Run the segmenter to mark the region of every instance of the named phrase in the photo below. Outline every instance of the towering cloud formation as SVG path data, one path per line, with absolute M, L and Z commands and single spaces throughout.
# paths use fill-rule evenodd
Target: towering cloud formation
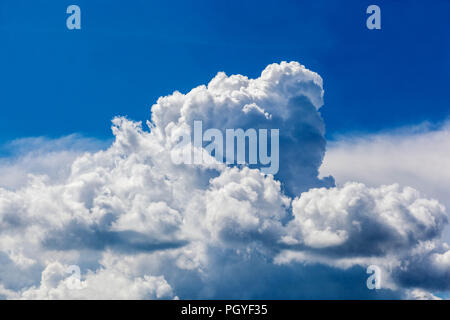
M 280 168 L 276 178 L 282 181 L 287 193 L 292 196 L 307 190 L 312 187 L 332 186 L 334 182 L 331 177 L 322 181 L 318 179 L 318 171 L 325 152 L 324 123 L 318 111 L 323 104 L 323 95 L 322 80 L 320 76 L 297 63 L 270 64 L 256 80 L 240 75 L 227 76 L 221 72 L 206 86 L 199 86 L 185 95 L 177 92 L 169 96 L 160 98 L 152 108 L 152 124 L 154 133 L 168 142 L 170 148 L 183 129 L 192 133 L 193 121 L 202 120 L 204 128 L 216 128 L 224 131 L 228 128 L 280 129 Z
M 387 275 L 382 287 L 395 293 L 423 297 L 432 296 L 422 289 L 450 289 L 448 273 L 448 247 L 438 239 L 447 219 L 444 207 L 435 200 L 425 199 L 415 190 L 394 185 L 371 188 L 353 182 L 337 189 L 332 178 L 318 179 L 318 173 L 325 151 L 324 125 L 318 109 L 323 105 L 322 78 L 295 62 L 268 65 L 258 79 L 220 73 L 206 86 L 200 86 L 185 94 L 179 92 L 160 98 L 153 107 L 149 130 L 144 130 L 140 123 L 121 118 L 113 119 L 114 143 L 107 149 L 70 158 L 66 170 L 56 176 L 42 169 L 39 175 L 31 174 L 23 185 L 0 189 L 0 295 L 10 298 L 168 298 L 342 297 L 338 293 L 304 291 L 312 284 L 298 283 L 306 274 L 316 280 L 327 272 L 332 280 L 337 272 L 349 274 L 352 282 L 338 284 L 353 288 L 365 286 L 366 276 L 356 277 L 358 268 L 377 263 Z M 202 120 L 205 128 L 280 128 L 280 171 L 276 176 L 264 175 L 259 169 L 242 166 L 227 166 L 220 162 L 175 165 L 170 157 L 181 133 L 191 133 L 194 120 Z M 66 273 L 71 265 L 81 266 L 81 277 L 78 287 L 69 286 L 74 276 Z M 259 270 L 260 281 L 249 268 Z M 419 273 L 426 268 L 427 276 Z

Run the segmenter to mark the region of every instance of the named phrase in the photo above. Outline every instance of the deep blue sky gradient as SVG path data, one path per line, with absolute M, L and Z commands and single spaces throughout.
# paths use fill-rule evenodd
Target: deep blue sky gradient
M 33 136 L 55 137 L 75 133 L 102 139 L 111 137 L 110 120 L 116 115 L 125 115 L 132 119 L 145 121 L 150 115 L 150 107 L 159 96 L 170 94 L 175 90 L 185 92 L 198 85 L 206 83 L 219 71 L 257 77 L 268 63 L 296 60 L 323 76 L 325 91 L 325 105 L 322 110 L 329 137 L 337 133 L 352 131 L 370 132 L 429 120 L 435 122 L 447 119 L 450 108 L 450 0 L 420 1 L 381 0 L 337 1 L 165 1 L 35 0 L 0 0 L 0 144 L 12 139 Z M 365 27 L 366 9 L 369 4 L 379 4 L 382 15 L 382 30 L 369 30 Z M 82 30 L 69 31 L 66 27 L 66 7 L 71 4 L 80 5 L 82 13 Z

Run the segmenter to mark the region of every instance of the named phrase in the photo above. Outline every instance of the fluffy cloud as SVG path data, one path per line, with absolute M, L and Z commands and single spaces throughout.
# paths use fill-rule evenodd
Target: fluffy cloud
M 287 217 L 287 210 L 291 201 L 280 193 L 280 183 L 275 181 L 272 176 L 265 177 L 258 171 L 245 168 L 240 171 L 235 168 L 227 171 L 211 181 L 210 187 L 207 191 L 205 199 L 206 206 L 205 227 L 211 232 L 212 237 L 224 243 L 243 242 L 247 243 L 252 240 L 261 239 L 272 242 L 278 240 L 283 231 L 282 223 Z
M 32 287 L 17 295 L 12 294 L 12 298 L 31 299 L 37 299 L 41 300 L 46 299 L 56 300 L 67 299 L 99 299 L 103 300 L 118 299 L 169 299 L 174 298 L 172 289 L 162 276 L 154 277 L 145 275 L 141 277 L 134 278 L 112 267 L 99 269 L 95 272 L 89 271 L 82 280 L 72 275 L 68 275 L 68 271 L 72 270 L 69 266 L 65 266 L 58 262 L 53 262 L 48 264 L 42 273 L 41 281 L 39 287 Z
M 437 199 L 448 209 L 450 205 L 450 171 L 447 160 L 450 156 L 450 122 L 446 121 L 437 125 L 427 123 L 374 134 L 349 134 L 338 136 L 328 145 L 326 154 L 320 170 L 321 175 L 326 176 L 332 173 L 338 184 L 342 185 L 348 181 L 355 181 L 362 182 L 369 186 L 374 187 L 384 184 L 398 183 L 403 186 L 410 186 L 422 192 L 425 196 Z M 448 226 L 443 233 L 443 237 L 448 243 L 450 240 L 450 230 Z
M 442 299 L 426 291 L 419 289 L 414 289 L 410 291 L 409 291 L 407 295 L 407 297 L 413 300 L 442 300 Z
M 428 123 L 375 134 L 350 134 L 338 136 L 328 145 L 326 154 L 320 170 L 322 175 L 332 174 L 340 185 L 348 181 L 358 181 L 370 186 L 398 183 L 404 186 L 411 186 L 419 190 L 428 196 L 438 199 L 444 203 L 446 207 L 450 207 L 450 168 L 447 160 L 450 156 L 450 122 L 445 122 L 440 125 L 432 125 Z
M 321 189 L 312 189 L 293 201 L 293 212 L 294 218 L 289 224 L 292 234 L 291 238 L 303 243 L 308 247 L 319 249 L 331 248 L 343 255 L 379 255 L 410 248 L 416 245 L 421 241 L 429 240 L 439 236 L 447 221 L 444 207 L 435 200 L 429 200 L 422 198 L 418 192 L 411 188 L 400 189 L 398 185 L 382 186 L 378 188 L 368 188 L 364 185 L 359 183 L 348 183 L 341 188 Z
M 448 219 L 444 206 L 437 201 L 423 198 L 417 191 L 409 187 L 401 188 L 397 185 L 382 186 L 377 188 L 370 188 L 360 183 L 347 183 L 343 187 L 314 189 L 304 193 L 293 201 L 293 211 L 294 219 L 287 224 L 288 234 L 283 241 L 296 249 L 286 249 L 276 257 L 276 263 L 285 264 L 295 261 L 305 263 L 315 262 L 346 269 L 356 265 L 368 266 L 375 264 L 382 269 L 385 277 L 383 287 L 394 289 L 399 286 L 446 290 L 449 286 L 447 258 L 447 245 L 439 240 Z
M 166 97 L 161 97 L 152 108 L 152 132 L 165 139 L 169 147 L 176 141 L 180 131 L 186 128 L 191 132 L 194 120 L 202 120 L 204 128 L 216 128 L 223 131 L 228 128 L 280 129 L 280 169 L 276 178 L 282 181 L 286 192 L 291 196 L 307 190 L 312 187 L 332 186 L 334 182 L 330 176 L 322 180 L 318 179 L 318 173 L 325 151 L 325 126 L 318 110 L 323 104 L 323 95 L 322 80 L 320 76 L 297 63 L 270 64 L 256 80 L 239 75 L 226 76 L 222 71 L 205 86 L 199 86 L 185 95 L 178 92 Z
M 258 79 L 220 73 L 206 86 L 200 86 L 185 94 L 179 92 L 160 98 L 152 108 L 152 117 L 146 131 L 140 123 L 121 118 L 113 119 L 114 141 L 110 147 L 97 151 L 78 153 L 68 160 L 62 156 L 57 166 L 65 169 L 63 174 L 54 175 L 51 169 L 42 165 L 13 186 L 6 184 L 0 190 L 0 259 L 4 262 L 0 268 L 0 294 L 9 298 L 44 299 L 91 298 L 195 298 L 320 297 L 320 293 L 292 287 L 293 279 L 322 281 L 325 273 L 336 282 L 345 275 L 354 282 L 339 285 L 357 288 L 365 284 L 366 276 L 356 281 L 355 271 L 375 263 L 387 274 L 384 288 L 401 295 L 414 290 L 436 289 L 436 281 L 448 275 L 448 248 L 439 239 L 447 220 L 444 207 L 435 200 L 428 199 L 412 188 L 401 188 L 397 185 L 370 187 L 355 182 L 336 188 L 332 177 L 319 178 L 318 173 L 325 151 L 324 124 L 319 112 L 323 102 L 322 78 L 296 62 L 268 65 Z M 263 174 L 258 167 L 226 166 L 220 163 L 198 164 L 174 164 L 171 159 L 180 132 L 192 132 L 193 120 L 202 120 L 204 128 L 280 128 L 280 172 L 275 176 Z M 74 279 L 66 271 L 70 265 L 79 265 L 81 273 L 80 288 L 69 288 Z M 264 285 L 256 279 L 254 270 L 265 279 Z M 441 280 L 441 289 L 450 289 L 450 283 Z M 428 278 L 421 273 L 422 267 L 431 270 Z M 367 297 L 367 291 L 359 290 L 359 297 Z M 311 264 L 320 266 L 310 269 Z
M 26 184 L 29 174 L 33 174 L 37 175 L 42 174 L 49 176 L 51 180 L 62 182 L 68 175 L 70 168 L 70 164 L 79 156 L 88 151 L 96 151 L 101 148 L 108 147 L 106 142 L 80 136 L 76 134 L 57 139 L 51 139 L 43 137 L 18 139 L 0 146 L 0 174 L 1 178 L 0 183 L 0 187 L 14 189 L 16 189 Z

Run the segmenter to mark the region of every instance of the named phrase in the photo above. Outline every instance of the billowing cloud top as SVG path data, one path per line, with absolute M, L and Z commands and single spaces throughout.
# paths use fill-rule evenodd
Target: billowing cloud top
M 435 200 L 423 198 L 417 190 L 396 185 L 369 188 L 359 183 L 349 183 L 335 188 L 333 177 L 321 179 L 317 175 L 325 153 L 324 124 L 319 112 L 323 102 L 322 78 L 296 62 L 268 65 L 258 79 L 220 73 L 206 86 L 200 86 L 185 94 L 178 92 L 160 98 L 153 107 L 149 130 L 144 130 L 140 123 L 121 118 L 113 119 L 114 142 L 108 149 L 62 157 L 57 174 L 47 167 L 37 172 L 31 171 L 23 183 L 0 187 L 0 294 L 7 298 L 137 298 L 264 298 L 321 297 L 321 293 L 289 285 L 308 275 L 322 277 L 322 273 L 351 272 L 375 263 L 384 271 L 383 288 L 405 297 L 432 296 L 426 290 L 450 290 L 450 250 L 439 238 L 448 218 L 444 206 Z M 263 174 L 259 169 L 215 163 L 211 164 L 173 164 L 171 154 L 181 132 L 192 132 L 193 120 L 202 120 L 205 128 L 280 128 L 280 172 L 274 176 Z M 266 282 L 252 283 L 254 269 Z M 79 265 L 80 282 L 70 273 Z M 52 157 L 57 160 L 61 152 L 52 152 Z M 16 171 L 21 162 L 19 158 L 13 165 Z M 340 298 L 339 291 L 328 297 Z M 340 285 L 360 287 L 360 283 Z M 358 280 L 365 285 L 365 276 Z M 280 293 L 274 286 L 285 289 Z

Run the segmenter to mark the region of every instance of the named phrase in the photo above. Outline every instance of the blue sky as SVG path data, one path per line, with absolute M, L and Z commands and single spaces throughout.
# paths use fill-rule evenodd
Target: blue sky
M 365 8 L 374 1 L 347 1 L 344 5 L 337 1 L 154 1 L 129 1 L 125 4 L 117 1 L 40 1 L 5 0 L 0 3 L 0 104 L 2 111 L 0 122 L 0 144 L 19 137 L 38 136 L 56 137 L 73 133 L 100 138 L 110 138 L 110 120 L 117 115 L 124 115 L 136 120 L 149 119 L 149 108 L 159 96 L 170 94 L 175 90 L 185 92 L 198 85 L 206 83 L 219 71 L 256 77 L 268 63 L 296 60 L 324 77 L 325 105 L 321 111 L 327 127 L 327 136 L 348 131 L 373 131 L 430 120 L 441 121 L 448 117 L 450 94 L 448 83 L 450 70 L 449 43 L 450 25 L 448 21 L 450 1 L 376 1 L 382 11 L 382 30 L 367 30 Z M 68 31 L 65 24 L 67 6 L 76 3 L 82 11 L 82 30 Z

